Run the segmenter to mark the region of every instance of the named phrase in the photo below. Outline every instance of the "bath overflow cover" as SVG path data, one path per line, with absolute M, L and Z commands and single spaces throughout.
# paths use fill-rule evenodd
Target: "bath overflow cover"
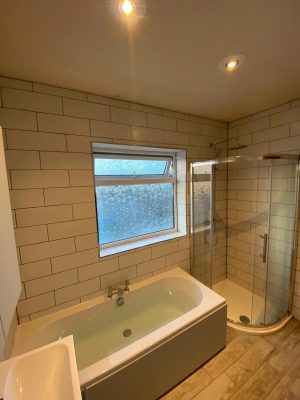
M 126 337 L 127 337 L 131 336 L 132 332 L 130 329 L 125 329 L 123 332 L 123 336 Z

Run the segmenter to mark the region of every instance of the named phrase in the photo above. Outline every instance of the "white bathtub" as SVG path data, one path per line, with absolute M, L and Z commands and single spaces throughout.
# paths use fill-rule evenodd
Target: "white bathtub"
M 124 399 L 154 399 L 161 395 L 206 361 L 225 346 L 226 338 L 226 304 L 224 299 L 180 269 L 175 269 L 134 284 L 130 286 L 130 292 L 124 294 L 125 304 L 119 308 L 114 298 L 110 300 L 105 296 L 83 303 L 24 324 L 18 327 L 13 356 L 65 337 L 73 333 L 80 382 L 84 395 L 88 394 L 88 399 L 105 398 L 114 399 L 120 396 Z M 127 328 L 133 333 L 128 337 L 122 335 Z

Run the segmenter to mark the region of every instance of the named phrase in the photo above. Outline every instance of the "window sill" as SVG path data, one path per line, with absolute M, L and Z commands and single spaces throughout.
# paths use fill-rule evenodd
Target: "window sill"
M 121 245 L 111 247 L 103 249 L 100 248 L 100 256 L 101 258 L 112 255 L 143 247 L 170 240 L 186 236 L 186 233 L 180 232 L 174 232 L 176 233 L 172 233 L 164 235 L 153 237 L 146 239 L 140 240 L 133 242 Z

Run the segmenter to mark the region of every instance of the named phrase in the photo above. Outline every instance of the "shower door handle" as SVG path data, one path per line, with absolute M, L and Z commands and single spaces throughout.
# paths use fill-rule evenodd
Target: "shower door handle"
M 263 239 L 264 243 L 263 244 L 263 253 L 262 255 L 263 263 L 266 263 L 267 257 L 267 250 L 268 238 L 268 234 L 266 233 L 258 236 Z

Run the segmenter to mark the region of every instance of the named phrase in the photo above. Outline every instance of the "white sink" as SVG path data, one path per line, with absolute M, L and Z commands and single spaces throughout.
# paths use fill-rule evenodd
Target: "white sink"
M 4 400 L 81 400 L 81 396 L 76 362 L 72 335 L 61 340 L 14 358 L 5 362 L 11 361 L 6 377 L 4 392 Z

